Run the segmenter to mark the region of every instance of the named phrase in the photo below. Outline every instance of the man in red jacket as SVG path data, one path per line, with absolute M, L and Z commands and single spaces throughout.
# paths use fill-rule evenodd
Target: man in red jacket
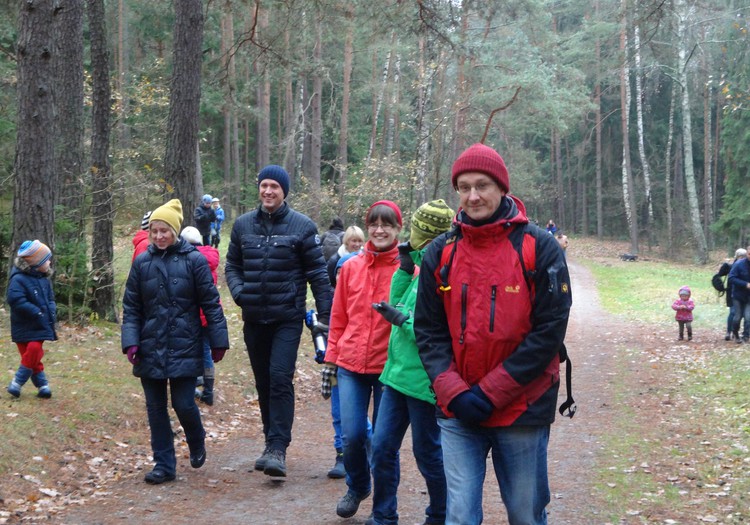
M 425 254 L 420 272 L 414 327 L 419 353 L 436 394 L 448 492 L 446 524 L 477 524 L 482 522 L 482 488 L 485 477 L 487 454 L 491 451 L 494 468 L 510 525 L 544 525 L 550 496 L 547 473 L 547 449 L 550 427 L 554 420 L 559 382 L 559 355 L 566 331 L 571 301 L 569 277 L 564 255 L 554 236 L 529 223 L 522 201 L 509 194 L 509 176 L 504 161 L 494 149 L 477 143 L 462 153 L 452 167 L 452 183 L 459 195 L 460 207 L 453 230 L 434 239 Z

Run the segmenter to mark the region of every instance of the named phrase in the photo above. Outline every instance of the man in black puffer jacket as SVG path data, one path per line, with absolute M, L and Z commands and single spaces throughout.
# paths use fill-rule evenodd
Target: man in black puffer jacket
M 244 325 L 244 338 L 255 378 L 265 437 L 265 449 L 255 463 L 255 468 L 270 476 L 286 476 L 285 453 L 290 442 L 294 410 L 293 376 L 305 315 L 307 284 L 311 286 L 320 322 L 327 324 L 333 295 L 315 223 L 308 217 L 292 209 L 284 200 L 288 194 L 290 181 L 288 173 L 281 166 L 269 165 L 259 172 L 258 181 L 260 204 L 258 208 L 239 217 L 233 227 L 226 259 L 225 273 L 228 287 L 234 300 L 242 309 Z

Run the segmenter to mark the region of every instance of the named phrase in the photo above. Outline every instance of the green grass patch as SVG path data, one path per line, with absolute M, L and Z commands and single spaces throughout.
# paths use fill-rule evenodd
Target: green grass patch
M 700 326 L 724 328 L 728 311 L 724 297 L 719 297 L 710 282 L 715 270 L 709 267 L 680 265 L 672 263 L 656 261 L 623 262 L 617 261 L 607 264 L 600 264 L 590 261 L 582 261 L 594 274 L 603 308 L 612 314 L 623 316 L 629 320 L 651 324 L 664 324 L 674 322 L 674 312 L 670 306 L 678 297 L 678 289 L 685 284 L 691 288 L 691 297 L 696 303 L 694 314 L 694 329 Z

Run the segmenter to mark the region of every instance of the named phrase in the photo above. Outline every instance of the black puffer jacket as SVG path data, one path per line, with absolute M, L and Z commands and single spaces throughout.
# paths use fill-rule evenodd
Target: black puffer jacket
M 309 281 L 315 299 L 319 318 L 324 324 L 329 318 L 332 299 L 332 291 L 320 245 L 320 240 L 314 222 L 306 216 L 291 209 L 285 202 L 279 209 L 270 214 L 258 208 L 239 217 L 233 227 L 226 259 L 225 274 L 229 289 L 234 300 L 242 308 L 244 321 L 265 324 L 302 320 L 305 316 L 307 285 Z
M 55 327 L 56 319 L 56 304 L 52 285 L 47 275 L 32 269 L 22 270 L 14 265 L 9 279 L 6 296 L 6 300 L 11 309 L 11 337 L 13 342 L 48 341 L 57 340 Z
M 127 280 L 123 303 L 123 321 L 121 341 L 123 351 L 132 346 L 138 346 L 140 363 L 133 367 L 134 376 L 158 379 L 188 377 L 196 377 L 203 374 L 203 338 L 200 315 L 201 308 L 208 322 L 208 335 L 211 348 L 229 348 L 227 325 L 207 259 L 190 244 L 180 239 L 176 244 L 163 251 L 152 245 L 134 260 Z

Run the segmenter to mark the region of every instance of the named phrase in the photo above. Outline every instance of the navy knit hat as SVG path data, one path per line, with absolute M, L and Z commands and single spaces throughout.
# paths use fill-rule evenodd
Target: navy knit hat
M 263 180 L 270 179 L 276 181 L 282 188 L 285 198 L 289 192 L 290 182 L 290 178 L 288 173 L 283 167 L 276 165 L 268 165 L 259 172 L 257 181 L 259 186 Z

